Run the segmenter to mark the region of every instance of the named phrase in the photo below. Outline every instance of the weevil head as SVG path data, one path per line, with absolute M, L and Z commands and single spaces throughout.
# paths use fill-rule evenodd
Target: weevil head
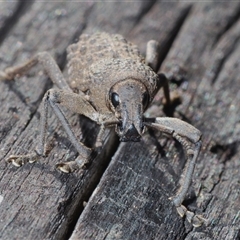
M 134 79 L 128 79 L 116 83 L 109 91 L 108 101 L 110 109 L 115 113 L 115 117 L 117 118 L 119 122 L 116 126 L 116 132 L 119 136 L 121 141 L 140 141 L 141 136 L 143 132 L 144 127 L 143 126 L 143 114 L 149 103 L 149 94 L 147 89 L 143 83 Z

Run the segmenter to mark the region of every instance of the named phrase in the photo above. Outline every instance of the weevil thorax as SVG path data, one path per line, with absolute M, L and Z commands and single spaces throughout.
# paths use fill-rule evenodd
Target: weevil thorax
M 111 110 L 115 113 L 115 117 L 119 120 L 119 122 L 116 127 L 116 132 L 119 136 L 121 141 L 139 141 L 141 136 L 143 132 L 143 115 L 144 111 L 148 105 L 149 101 L 149 94 L 147 89 L 145 85 L 141 82 L 134 79 L 130 78 L 122 81 L 117 82 L 110 90 L 108 99 Z

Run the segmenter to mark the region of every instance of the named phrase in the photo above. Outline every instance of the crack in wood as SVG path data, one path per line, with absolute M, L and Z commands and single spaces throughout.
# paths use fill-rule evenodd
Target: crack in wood
M 232 13 L 229 17 L 230 20 L 228 21 L 227 22 L 226 26 L 222 29 L 215 38 L 215 42 L 214 40 L 212 48 L 214 48 L 218 43 L 221 38 L 228 33 L 228 32 L 236 23 L 240 18 L 240 4 L 236 9 L 236 10 L 233 15 Z
M 31 6 L 33 2 L 33 0 L 26 1 L 22 0 L 19 0 L 17 5 L 13 13 L 9 16 L 11 17 L 6 18 L 3 26 L 0 30 L 0 45 L 4 40 L 13 27 L 15 26 L 19 19 Z
M 228 144 L 224 144 L 216 143 L 215 144 L 211 146 L 210 150 L 212 153 L 216 154 L 221 158 L 220 162 L 223 163 L 225 163 L 231 160 L 231 158 L 235 156 L 236 155 L 239 143 L 239 141 L 236 141 Z

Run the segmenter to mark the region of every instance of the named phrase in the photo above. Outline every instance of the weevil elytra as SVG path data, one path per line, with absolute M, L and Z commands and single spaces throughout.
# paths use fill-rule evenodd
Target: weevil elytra
M 56 166 L 63 172 L 70 172 L 82 167 L 90 161 L 90 154 L 92 150 L 80 143 L 71 129 L 65 116 L 61 108 L 63 106 L 76 113 L 84 115 L 100 125 L 100 130 L 96 140 L 95 147 L 101 147 L 104 129 L 108 127 L 116 126 L 116 131 L 121 141 L 139 141 L 146 128 L 148 127 L 157 129 L 164 133 L 172 135 L 176 139 L 182 144 L 186 151 L 186 165 L 180 180 L 180 187 L 175 196 L 170 198 L 176 207 L 178 212 L 182 218 L 185 214 L 188 220 L 195 226 L 200 226 L 205 220 L 200 215 L 196 215 L 186 209 L 182 204 L 190 185 L 195 163 L 201 147 L 201 132 L 191 125 L 179 119 L 167 117 L 158 117 L 154 119 L 147 119 L 142 115 L 151 102 L 156 92 L 161 88 L 163 88 L 166 101 L 166 105 L 170 105 L 170 101 L 168 81 L 164 74 L 157 74 L 158 58 L 158 43 L 152 40 L 147 43 L 145 60 L 139 52 L 138 47 L 124 39 L 121 35 L 113 35 L 106 33 L 97 33 L 92 35 L 83 34 L 77 43 L 70 45 L 67 50 L 68 68 L 69 79 L 71 83 L 68 85 L 56 63 L 50 55 L 46 52 L 39 53 L 31 59 L 20 65 L 8 68 L 0 72 L 0 80 L 12 80 L 15 76 L 23 75 L 36 64 L 40 63 L 50 78 L 59 89 L 51 89 L 46 92 L 43 99 L 43 107 L 41 111 L 41 118 L 39 142 L 35 151 L 25 155 L 11 155 L 7 160 L 17 166 L 21 166 L 27 162 L 33 162 L 45 155 L 45 140 L 47 128 L 47 120 L 48 106 L 50 106 L 65 130 L 71 142 L 77 150 L 83 161 L 80 163 L 75 161 L 60 163 Z

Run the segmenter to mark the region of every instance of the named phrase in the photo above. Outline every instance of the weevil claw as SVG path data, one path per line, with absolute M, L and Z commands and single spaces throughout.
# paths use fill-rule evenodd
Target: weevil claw
M 22 167 L 20 166 L 24 165 L 24 163 L 21 158 L 20 158 L 16 155 L 11 155 L 7 160 L 8 163 L 12 163 L 13 165 L 17 167 Z
M 58 163 L 60 164 L 56 164 L 56 168 L 60 170 L 62 172 L 67 173 L 71 173 L 72 171 L 72 170 L 69 165 L 70 164 L 64 163 Z
M 63 162 L 56 164 L 56 168 L 65 173 L 70 173 L 78 170 L 82 170 L 86 168 L 87 165 L 91 163 L 91 160 L 89 159 L 83 159 L 80 157 L 75 160 L 76 161 Z
M 185 217 L 183 216 L 186 215 L 187 211 L 188 212 L 186 207 L 182 205 L 176 208 L 178 213 L 181 217 Z
M 205 218 L 201 215 L 197 215 L 190 211 L 188 211 L 186 207 L 182 205 L 178 207 L 176 207 L 178 214 L 182 217 L 186 216 L 187 221 L 193 225 L 194 227 L 198 227 L 202 226 L 202 225 L 207 223 L 207 219 Z
M 195 215 L 192 220 L 191 222 L 194 227 L 199 227 L 203 225 L 203 224 L 207 225 L 208 221 L 208 220 L 201 215 Z
M 8 159 L 7 158 L 7 162 L 12 163 L 14 166 L 19 167 L 23 166 L 25 163 L 30 162 L 28 163 L 33 163 L 37 161 L 40 156 L 35 153 L 30 153 L 32 154 L 22 155 L 10 155 Z
M 12 79 L 6 72 L 2 71 L 0 71 L 0 80 L 12 80 Z

